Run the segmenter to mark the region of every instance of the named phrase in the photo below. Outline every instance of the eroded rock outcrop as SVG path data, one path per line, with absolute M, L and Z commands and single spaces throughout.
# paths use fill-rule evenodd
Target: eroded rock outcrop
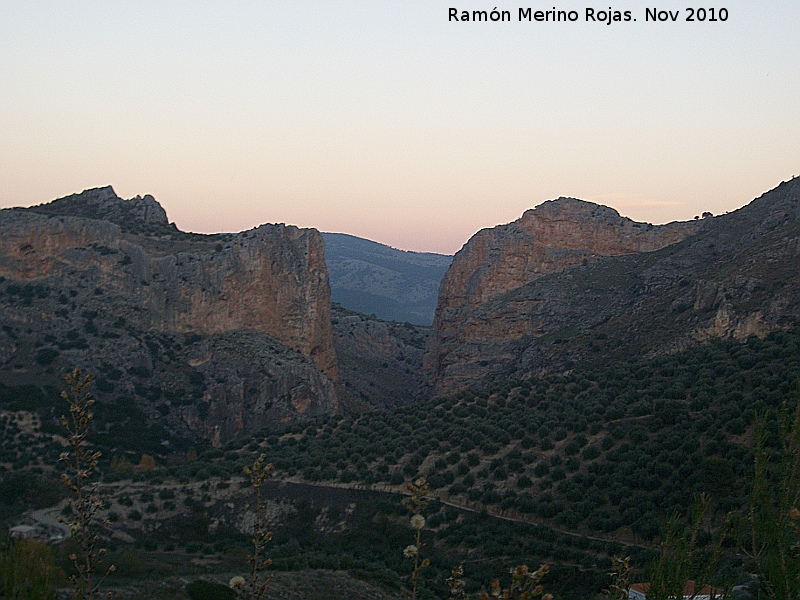
M 183 420 L 205 436 L 226 438 L 263 427 L 272 422 L 311 417 L 339 410 L 333 387 L 338 372 L 330 319 L 330 293 L 322 238 L 317 230 L 270 224 L 236 234 L 199 235 L 180 232 L 168 222 L 163 208 L 150 196 L 123 201 L 109 188 L 99 188 L 33 208 L 0 210 L 0 279 L 5 285 L 4 321 L 10 328 L 0 346 L 24 349 L 29 345 L 71 355 L 71 362 L 93 370 L 91 356 L 113 357 L 130 368 L 151 372 L 153 378 L 163 365 L 152 359 L 158 341 L 143 345 L 143 335 L 162 337 L 175 362 L 187 361 L 187 369 L 207 373 L 203 380 L 214 381 L 193 396 L 207 406 L 199 417 Z M 207 339 L 209 357 L 206 361 L 170 348 L 185 336 Z M 15 324 L 26 324 L 27 343 L 11 340 Z M 243 419 L 226 419 L 224 405 L 236 406 Z M 75 348 L 66 335 L 82 337 L 83 347 Z M 259 374 L 270 381 L 258 384 Z M 170 387 L 166 371 L 163 386 Z M 242 361 L 232 360 L 239 351 Z M 280 357 L 287 350 L 290 360 Z
M 584 265 L 603 257 L 654 251 L 677 242 L 698 231 L 703 222 L 678 222 L 660 226 L 636 222 L 621 216 L 611 208 L 571 198 L 558 198 L 525 212 L 520 219 L 509 224 L 482 230 L 473 236 L 456 255 L 441 284 L 433 331 L 426 356 L 426 377 L 439 393 L 459 387 L 459 382 L 468 381 L 470 372 L 481 372 L 479 362 L 493 361 L 491 357 L 479 356 L 478 346 L 511 341 L 537 332 L 536 321 L 526 318 L 509 306 L 497 307 L 497 313 L 490 307 L 503 295 L 545 276 L 579 265 Z
M 80 271 L 105 292 L 132 306 L 131 319 L 145 329 L 153 328 L 168 332 L 216 334 L 242 330 L 260 331 L 312 358 L 319 369 L 335 380 L 337 369 L 330 322 L 330 295 L 322 238 L 316 230 L 269 224 L 237 234 L 201 235 L 175 232 L 169 236 L 149 236 L 142 229 L 168 230 L 165 211 L 149 196 L 127 200 L 118 199 L 110 188 L 100 188 L 28 210 L 8 210 L 0 212 L 0 276 L 22 281 L 61 276 Z M 63 213 L 91 213 L 89 207 L 110 220 L 96 220 Z
M 715 338 L 743 339 L 797 326 L 800 316 L 800 177 L 778 186 L 737 211 L 692 222 L 656 226 L 635 223 L 604 207 L 568 199 L 554 200 L 526 213 L 518 222 L 477 233 L 457 255 L 442 284 L 432 339 L 426 354 L 426 373 L 435 393 L 448 393 L 471 386 L 485 386 L 496 380 L 565 371 L 603 361 L 666 354 Z

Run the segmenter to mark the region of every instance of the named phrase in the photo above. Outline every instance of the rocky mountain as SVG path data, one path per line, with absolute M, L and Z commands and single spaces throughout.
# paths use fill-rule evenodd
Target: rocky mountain
M 440 281 L 452 260 L 451 256 L 438 254 L 403 251 L 368 240 L 345 234 L 333 233 L 324 233 L 326 261 L 329 273 L 333 300 L 348 309 L 366 314 L 372 314 L 381 319 L 389 321 L 407 322 L 418 325 L 430 325 L 433 320 Z
M 670 352 L 717 336 L 742 338 L 784 327 L 800 317 L 800 283 L 798 279 L 799 179 L 784 183 L 737 211 L 716 217 L 659 226 L 632 222 L 609 208 L 574 199 L 560 198 L 526 212 L 517 222 L 479 232 L 457 254 L 442 283 L 431 339 L 426 355 L 426 377 L 438 394 L 486 383 L 496 377 L 568 370 L 578 364 L 619 356 Z
M 59 387 L 58 376 L 73 365 L 97 374 L 99 399 L 119 406 L 134 405 L 150 423 L 163 422 L 166 429 L 192 432 L 217 442 L 280 422 L 309 418 L 339 410 L 334 388 L 338 373 L 330 316 L 330 294 L 322 236 L 315 230 L 270 224 L 236 234 L 199 235 L 181 232 L 168 222 L 164 209 L 150 196 L 123 201 L 107 186 L 27 209 L 0 210 L 0 308 L 3 326 L 0 336 L 0 379 L 6 386 L 26 383 Z
M 126 232 L 155 235 L 169 235 L 178 231 L 177 227 L 168 221 L 166 210 L 150 195 L 140 196 L 121 202 L 111 186 L 106 186 L 71 195 L 34 207 L 35 212 L 53 216 L 70 216 L 109 221 L 122 227 Z

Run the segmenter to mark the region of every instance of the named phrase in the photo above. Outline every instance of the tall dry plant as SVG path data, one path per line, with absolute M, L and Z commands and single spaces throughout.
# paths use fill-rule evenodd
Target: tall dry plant
M 545 564 L 535 571 L 530 571 L 528 566 L 523 564 L 511 569 L 511 582 L 509 588 L 502 588 L 498 579 L 493 580 L 488 592 L 484 591 L 481 596 L 481 600 L 532 600 L 541 596 L 541 600 L 553 600 L 552 594 L 544 594 L 541 581 L 549 570 L 549 566 Z
M 466 583 L 464 579 L 464 572 L 463 565 L 461 565 L 452 568 L 450 577 L 446 580 L 450 593 L 450 600 L 457 600 L 466 598 L 465 587 Z
M 250 572 L 248 580 L 237 576 L 231 580 L 231 587 L 238 590 L 240 597 L 250 600 L 259 600 L 266 594 L 268 583 L 271 577 L 264 577 L 264 572 L 273 562 L 265 556 L 266 545 L 271 541 L 273 534 L 268 528 L 269 523 L 266 517 L 266 507 L 261 488 L 265 482 L 273 466 L 271 463 L 265 465 L 265 456 L 262 452 L 252 465 L 244 467 L 244 472 L 250 479 L 251 485 L 254 491 L 254 516 L 252 541 L 253 547 L 253 554 L 248 556 L 248 561 L 250 565 Z
M 745 550 L 752 560 L 759 575 L 762 588 L 770 598 L 785 600 L 800 600 L 800 512 L 797 507 L 800 502 L 800 399 L 791 418 L 788 409 L 784 406 L 779 424 L 779 431 L 781 447 L 780 456 L 773 458 L 766 446 L 766 420 L 763 416 L 757 419 L 754 432 L 755 456 L 755 466 L 754 479 L 748 507 L 749 542 Z M 797 392 L 800 398 L 800 384 Z
M 611 584 L 608 589 L 604 590 L 603 593 L 609 600 L 628 600 L 632 574 L 632 568 L 630 564 L 630 556 L 623 558 L 615 555 L 612 559 L 612 571 L 608 574 L 611 578 Z
M 421 534 L 426 522 L 422 512 L 431 499 L 428 495 L 429 486 L 424 477 L 407 484 L 407 490 L 411 493 L 405 504 L 411 514 L 410 525 L 415 532 L 415 542 L 405 548 L 403 552 L 405 557 L 414 561 L 414 566 L 412 574 L 412 587 L 411 596 L 412 600 L 416 600 L 417 596 L 419 579 L 421 571 L 430 565 L 429 558 L 421 559 L 420 553 L 424 545 L 421 539 Z
M 54 600 L 56 596 L 53 587 L 57 570 L 54 564 L 52 549 L 40 540 L 12 540 L 0 547 L 0 598 L 11 600 Z
M 112 564 L 100 575 L 102 560 L 107 551 L 103 548 L 98 548 L 101 528 L 108 522 L 97 520 L 97 513 L 104 507 L 98 491 L 99 483 L 93 478 L 101 453 L 93 450 L 88 440 L 90 423 L 94 415 L 91 409 L 95 401 L 88 389 L 93 379 L 90 374 L 84 375 L 76 369 L 64 376 L 70 392 L 62 392 L 61 397 L 69 404 L 69 417 L 62 416 L 61 421 L 67 433 L 68 451 L 62 453 L 59 460 L 66 465 L 61 480 L 71 493 L 69 503 L 72 509 L 72 519 L 67 521 L 71 535 L 77 544 L 77 552 L 70 555 L 75 572 L 70 578 L 74 588 L 73 599 L 88 600 L 98 597 L 101 586 L 109 574 L 116 569 Z M 105 598 L 111 598 L 111 592 L 107 592 Z

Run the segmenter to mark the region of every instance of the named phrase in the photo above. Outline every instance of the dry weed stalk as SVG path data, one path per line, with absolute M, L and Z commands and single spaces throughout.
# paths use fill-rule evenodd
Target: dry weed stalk
M 425 519 L 422 512 L 431 499 L 428 495 L 429 485 L 424 478 L 420 478 L 413 482 L 407 484 L 407 490 L 411 493 L 406 505 L 412 515 L 410 522 L 411 527 L 415 532 L 415 543 L 406 547 L 403 552 L 405 557 L 414 560 L 414 568 L 412 574 L 412 600 L 416 600 L 419 577 L 422 570 L 430 565 L 430 561 L 426 558 L 420 561 L 420 551 L 424 545 L 421 540 L 421 532 L 425 525 Z
M 73 493 L 69 501 L 72 511 L 72 518 L 68 522 L 71 535 L 78 545 L 78 552 L 69 555 L 76 572 L 70 578 L 75 590 L 73 598 L 88 600 L 95 598 L 108 575 L 116 569 L 110 565 L 102 576 L 97 575 L 106 550 L 98 547 L 100 539 L 99 531 L 108 521 L 97 522 L 96 513 L 104 508 L 98 492 L 99 482 L 90 482 L 97 466 L 101 453 L 92 449 L 87 439 L 90 423 L 94 415 L 91 408 L 94 403 L 91 393 L 87 391 L 92 381 L 90 373 L 84 376 L 78 368 L 64 376 L 70 392 L 62 392 L 61 396 L 69 405 L 69 419 L 62 415 L 61 422 L 67 432 L 69 451 L 62 453 L 59 460 L 67 464 L 61 481 Z M 105 598 L 111 598 L 111 592 L 107 592 Z
M 463 565 L 461 565 L 452 568 L 450 577 L 446 581 L 447 585 L 450 590 L 450 596 L 451 600 L 454 600 L 466 598 L 465 589 L 464 590 L 465 585 Z
M 484 591 L 481 596 L 481 600 L 532 600 L 540 595 L 542 600 L 552 600 L 552 594 L 543 594 L 542 578 L 546 575 L 549 569 L 548 565 L 542 565 L 535 571 L 531 572 L 527 565 L 520 565 L 510 570 L 512 580 L 509 588 L 502 588 L 497 578 L 492 582 L 488 593 Z
M 632 574 L 632 568 L 630 565 L 630 557 L 621 558 L 615 555 L 612 559 L 612 570 L 609 574 L 612 580 L 610 587 L 602 593 L 611 600 L 627 600 L 629 596 L 629 592 Z
M 271 577 L 263 578 L 262 574 L 273 562 L 264 556 L 266 546 L 272 539 L 273 533 L 267 530 L 269 523 L 265 515 L 265 505 L 261 488 L 273 466 L 271 463 L 265 464 L 265 456 L 262 452 L 252 465 L 244 468 L 244 472 L 249 478 L 254 491 L 255 499 L 254 505 L 255 511 L 252 542 L 253 546 L 253 554 L 248 557 L 251 568 L 249 578 L 246 582 L 242 577 L 236 577 L 231 580 L 231 587 L 237 588 L 241 596 L 249 600 L 258 600 L 266 594 L 267 585 Z

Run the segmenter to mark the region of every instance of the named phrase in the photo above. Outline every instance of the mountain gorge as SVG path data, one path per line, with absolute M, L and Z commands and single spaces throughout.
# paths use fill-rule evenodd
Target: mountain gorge
M 116 546 L 112 560 L 122 568 L 109 582 L 135 599 L 169 580 L 171 597 L 186 597 L 187 574 L 225 583 L 245 564 L 252 489 L 241 470 L 262 453 L 274 465 L 265 488 L 276 535 L 268 550 L 282 587 L 307 583 L 309 597 L 327 598 L 326 581 L 336 580 L 371 597 L 401 597 L 412 576 L 401 551 L 413 540 L 404 503 L 405 483 L 425 476 L 433 499 L 425 509 L 424 556 L 432 561 L 421 580 L 427 596 L 445 597 L 451 566 L 465 564 L 468 593 L 476 593 L 511 564 L 546 562 L 554 567 L 546 588 L 565 600 L 594 597 L 605 587 L 613 556 L 629 556 L 640 567 L 649 563 L 668 514 L 687 515 L 696 494 L 710 495 L 707 540 L 730 512 L 744 509 L 751 483 L 756 423 L 763 417 L 770 451 L 779 452 L 783 410 L 794 401 L 800 357 L 800 179 L 792 179 L 733 213 L 659 226 L 634 222 L 606 207 L 566 197 L 546 202 L 509 224 L 477 232 L 454 258 L 405 253 L 358 238 L 270 224 L 236 234 L 199 235 L 178 231 L 152 196 L 122 200 L 109 188 L 95 189 L 30 208 L 0 210 L 0 517 L 49 534 L 67 507 L 58 484 L 58 457 L 63 451 L 63 374 L 74 366 L 96 375 L 90 442 L 104 453 L 97 470 Z M 353 310 L 362 282 L 367 302 L 387 302 L 402 323 Z M 425 325 L 433 285 L 447 266 L 432 327 Z M 725 569 L 747 576 L 747 565 L 725 548 Z
M 571 198 L 554 199 L 526 212 L 518 221 L 476 233 L 450 262 L 450 257 L 398 251 L 367 240 L 282 225 L 266 225 L 236 234 L 199 235 L 179 231 L 151 195 L 122 201 L 110 188 L 98 188 L 26 209 L 0 211 L 0 295 L 4 326 L 0 336 L 0 383 L 59 387 L 59 374 L 71 366 L 98 371 L 100 389 L 117 407 L 134 406 L 146 420 L 218 443 L 268 427 L 329 414 L 392 407 L 500 381 L 591 367 L 604 360 L 668 354 L 718 337 L 740 339 L 790 327 L 798 318 L 798 182 L 795 178 L 730 214 L 659 226 L 633 222 L 610 208 Z M 354 304 L 331 305 L 331 289 L 345 295 L 363 284 L 370 301 L 409 311 L 400 314 L 424 323 L 433 288 L 449 263 L 441 282 L 433 326 L 386 321 L 352 311 Z

